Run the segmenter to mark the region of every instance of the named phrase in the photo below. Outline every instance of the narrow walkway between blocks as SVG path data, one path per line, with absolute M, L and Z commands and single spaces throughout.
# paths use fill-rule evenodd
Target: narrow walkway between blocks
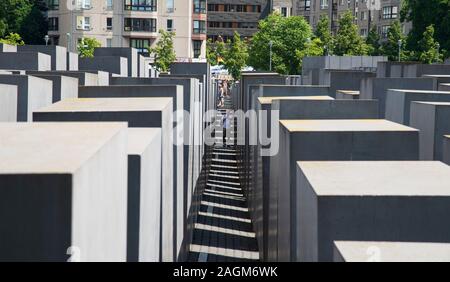
M 202 195 L 201 205 L 194 231 L 193 238 L 188 258 L 188 262 L 232 262 L 259 261 L 259 255 L 257 242 L 250 217 L 246 198 L 240 185 L 237 167 L 235 146 L 224 146 L 222 134 L 222 114 L 232 108 L 230 99 L 225 98 L 224 108 L 218 110 L 216 128 L 216 141 L 213 151 L 211 167 L 208 176 L 207 186 Z M 235 137 L 234 123 L 231 128 L 232 141 Z

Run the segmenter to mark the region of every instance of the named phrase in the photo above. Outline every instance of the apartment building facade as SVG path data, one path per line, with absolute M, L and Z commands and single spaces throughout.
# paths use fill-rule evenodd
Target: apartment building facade
M 226 40 L 232 37 L 235 30 L 244 38 L 250 38 L 258 29 L 258 22 L 267 16 L 271 11 L 271 0 L 208 0 L 207 34 L 210 39 L 214 41 L 221 39 Z
M 293 0 L 272 0 L 272 4 L 271 2 L 272 8 L 272 12 L 276 12 L 283 16 L 284 17 L 288 17 L 293 15 Z
M 204 60 L 206 56 L 206 40 L 207 0 L 47 0 L 49 9 L 48 13 L 49 21 L 49 36 L 52 44 L 66 46 L 70 51 L 75 51 L 78 42 L 84 37 L 93 37 L 100 41 L 103 47 L 133 47 L 138 49 L 141 54 L 148 55 L 147 47 L 153 47 L 158 39 L 158 33 L 160 29 L 175 32 L 174 47 L 178 61 L 189 61 Z
M 339 19 L 346 11 L 350 10 L 353 14 L 361 36 L 365 37 L 372 26 L 376 26 L 379 33 L 382 39 L 386 38 L 388 29 L 392 22 L 400 18 L 401 0 L 293 0 L 293 15 L 302 16 L 315 28 L 319 20 L 322 15 L 327 15 L 330 20 L 330 29 L 334 34 L 338 29 L 338 23 Z M 403 32 L 406 34 L 412 27 L 407 23 L 403 25 Z

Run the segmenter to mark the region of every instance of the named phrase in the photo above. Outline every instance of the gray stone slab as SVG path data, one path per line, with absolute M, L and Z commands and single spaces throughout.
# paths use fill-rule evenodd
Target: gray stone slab
M 404 77 L 409 77 L 411 78 L 420 77 L 424 75 L 450 75 L 450 65 L 440 64 L 412 64 L 410 65 L 406 65 L 404 69 Z
M 446 164 L 450 165 L 450 135 L 446 135 L 445 137 L 444 135 L 443 150 L 443 160 Z
M 104 84 L 109 85 L 109 75 L 107 72 L 99 71 L 27 71 L 26 73 L 30 75 L 55 75 L 66 76 L 70 77 L 77 78 L 80 86 L 98 86 Z
M 184 214 L 184 146 L 183 141 L 184 127 L 183 120 L 179 118 L 178 113 L 183 110 L 184 104 L 184 100 L 183 87 L 178 85 L 124 85 L 120 86 L 97 86 L 79 87 L 79 98 L 105 98 L 144 97 L 169 97 L 173 99 L 174 103 L 174 110 L 178 112 L 173 113 L 174 126 L 173 135 L 173 139 L 180 143 L 173 143 L 174 156 L 173 171 L 173 177 L 174 193 L 176 201 L 175 209 L 176 227 L 176 257 L 181 249 L 181 244 L 183 239 L 185 225 Z
M 0 261 L 110 261 L 126 261 L 127 169 L 127 136 L 126 123 L 4 123 L 0 125 L 0 139 L 3 143 L 0 147 L 0 205 L 5 212 L 0 213 L 2 241 L 0 245 Z
M 35 74 L 32 76 L 52 81 L 53 85 L 52 95 L 53 93 L 52 103 L 55 103 L 61 100 L 71 98 L 78 98 L 78 87 L 79 83 L 77 78 L 69 77 L 71 76 L 53 75 L 45 75 Z
M 276 197 L 270 198 L 270 202 L 276 203 L 277 217 L 276 224 L 272 219 L 269 223 L 269 235 L 275 230 L 277 246 L 269 249 L 269 259 L 281 261 L 295 261 L 299 259 L 298 254 L 293 251 L 297 249 L 295 239 L 297 235 L 295 227 L 297 223 L 296 219 L 297 203 L 293 200 L 297 198 L 296 187 L 296 161 L 316 161 L 351 160 L 355 161 L 368 160 L 418 160 L 418 130 L 384 120 L 371 120 L 280 120 L 279 151 L 270 161 L 270 190 Z
M 377 78 L 400 78 L 405 77 L 405 66 L 411 65 L 413 64 L 417 64 L 417 62 L 401 62 L 389 61 L 385 61 L 383 62 L 378 62 L 377 67 Z
M 123 57 L 127 59 L 127 67 L 128 71 L 126 72 L 129 74 L 124 76 L 138 77 L 139 65 L 139 59 L 138 50 L 134 48 L 122 47 L 101 47 L 99 48 L 95 48 L 94 53 L 94 57 L 108 56 L 111 57 Z M 121 74 L 123 73 L 118 73 Z
M 446 83 L 450 83 L 450 75 L 424 75 L 421 77 L 428 78 L 435 78 L 437 80 L 438 86 L 441 84 Z
M 438 102 L 411 102 L 411 113 L 410 122 L 411 126 L 420 130 L 419 136 L 420 138 L 419 147 L 420 151 L 419 154 L 421 160 L 436 160 L 443 161 L 444 159 L 443 147 L 444 135 L 450 134 L 450 103 Z
M 297 192 L 294 202 L 298 204 L 296 215 L 297 247 L 292 249 L 297 251 L 299 261 L 333 261 L 333 241 L 372 241 L 433 242 L 446 243 L 450 242 L 450 229 L 447 224 L 450 210 L 450 192 L 448 185 L 450 178 L 450 167 L 440 162 L 403 161 L 379 162 L 298 162 L 297 167 Z
M 161 128 L 162 132 L 162 211 L 163 216 L 162 225 L 162 261 L 174 261 L 174 211 L 176 211 L 173 184 L 173 165 L 174 161 L 172 135 L 173 114 L 172 105 L 172 99 L 168 98 L 106 98 L 98 99 L 92 98 L 90 99 L 68 99 L 61 101 L 39 111 L 34 112 L 33 119 L 38 122 L 49 121 L 69 122 L 74 121 L 82 121 L 86 122 L 99 121 L 105 122 L 118 121 L 127 121 L 129 127 L 148 128 Z
M 17 117 L 16 121 L 31 121 L 33 111 L 52 104 L 52 81 L 26 75 L 0 75 L 0 83 L 14 85 L 16 85 L 18 90 L 17 95 Z
M 26 52 L 38 52 L 49 55 L 51 58 L 51 70 L 59 70 L 63 71 L 67 70 L 67 50 L 65 47 L 52 45 L 25 45 L 21 46 L 17 46 L 17 53 Z
M 374 77 L 377 75 L 372 72 L 366 72 L 354 70 L 324 70 L 324 74 L 319 83 L 321 85 L 330 85 L 330 92 L 332 97 L 336 97 L 336 91 L 340 89 L 351 90 L 360 90 L 361 79 L 364 79 Z
M 71 52 L 67 52 L 67 70 L 70 71 L 78 71 L 79 69 L 79 55 L 76 53 Z
M 450 92 L 434 91 L 408 90 L 391 89 L 387 91 L 386 104 L 386 119 L 399 123 L 406 125 L 410 125 L 410 116 L 411 102 L 416 101 L 435 101 L 450 102 Z
M 86 58 L 79 58 L 79 70 L 94 71 L 92 70 L 99 71 L 103 71 L 120 76 L 124 76 L 124 77 L 128 76 L 128 63 L 127 58 L 123 57 L 115 56 L 98 56 L 100 57 Z
M 333 98 L 326 96 L 302 96 L 298 97 L 259 97 L 256 109 L 258 111 L 278 111 L 279 118 L 284 119 L 373 119 L 378 117 L 378 108 L 377 101 L 332 100 Z M 270 146 L 263 146 L 260 139 L 257 146 L 250 146 L 251 150 L 250 158 L 251 168 L 253 176 L 250 181 L 250 188 L 248 192 L 249 207 L 252 215 L 261 252 L 261 256 L 267 260 L 268 245 L 271 239 L 268 233 L 269 216 L 272 215 L 272 220 L 277 220 L 273 216 L 276 212 L 277 205 L 271 205 L 269 200 L 271 191 L 269 188 L 270 184 L 270 156 L 260 154 L 262 149 L 268 150 Z M 278 124 L 278 119 L 273 120 L 270 114 L 267 115 L 267 122 L 260 120 L 262 124 L 258 126 L 258 136 L 266 136 L 269 138 L 273 136 L 272 130 L 278 130 L 271 128 L 273 124 Z M 275 149 L 278 145 L 271 144 Z M 274 233 L 272 229 L 272 237 Z
M 18 89 L 17 85 L 0 84 L 0 122 L 17 122 L 17 113 L 18 105 L 17 107 L 18 99 Z
M 51 70 L 51 56 L 42 53 L 32 52 L 24 52 L 20 53 L 8 52 L 6 53 L 0 53 L 0 69 L 13 70 L 33 70 L 44 71 Z
M 437 90 L 438 85 L 436 79 L 432 78 L 370 78 L 361 80 L 360 99 L 377 99 L 379 102 L 379 108 L 380 118 L 385 118 L 386 106 L 386 94 L 388 89 L 405 89 L 428 90 Z
M 127 262 L 156 262 L 160 261 L 161 223 L 161 165 L 161 129 L 157 128 L 130 128 L 128 131 L 128 205 L 127 238 Z
M 337 90 L 336 93 L 336 99 L 341 100 L 347 100 L 349 99 L 354 100 L 358 100 L 360 95 L 360 91 L 344 90 Z
M 408 242 L 396 242 L 342 241 L 336 241 L 334 244 L 334 262 L 450 262 L 450 244 L 446 243 L 430 243 Z
M 445 83 L 441 84 L 439 86 L 439 91 L 450 91 L 450 83 L 447 84 Z
M 6 44 L 4 43 L 0 43 L 0 52 L 2 53 L 13 52 L 17 52 L 17 46 L 13 45 Z

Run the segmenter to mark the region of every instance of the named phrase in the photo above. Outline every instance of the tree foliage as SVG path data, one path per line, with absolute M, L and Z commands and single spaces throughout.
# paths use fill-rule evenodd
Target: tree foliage
M 347 11 L 339 20 L 339 28 L 335 38 L 334 45 L 334 54 L 339 56 L 348 55 L 366 55 L 368 52 L 368 48 L 362 37 L 360 36 L 358 30 L 358 26 L 354 22 L 354 17 L 351 11 Z
M 426 29 L 421 40 L 419 42 L 420 51 L 419 56 L 419 60 L 424 63 L 429 64 L 438 62 L 442 62 L 442 58 L 443 56 L 439 53 L 438 48 L 439 50 L 438 43 L 435 41 L 434 36 L 434 27 L 435 26 L 431 25 L 426 28 Z
M 26 44 L 39 44 L 44 41 L 44 37 L 47 33 L 48 22 L 45 13 L 47 10 L 47 5 L 45 0 L 0 0 L 0 37 L 3 37 L 11 33 L 16 33 L 21 34 Z
M 321 42 L 320 38 L 314 38 L 312 41 L 308 42 L 304 49 L 300 50 L 297 50 L 296 54 L 297 58 L 300 62 L 300 67 L 302 66 L 302 62 L 304 57 L 313 56 L 322 56 L 324 52 L 323 46 L 324 46 L 323 42 Z
M 15 33 L 11 33 L 4 38 L 0 39 L 0 43 L 12 45 L 18 46 L 16 45 L 24 45 L 24 42 L 19 34 Z
M 47 5 L 45 0 L 30 0 L 33 5 L 32 6 L 30 11 L 26 17 L 24 18 L 23 23 L 20 29 L 20 33 L 27 44 L 45 44 L 44 38 L 48 31 L 48 19 L 45 13 L 48 10 Z
M 378 33 L 377 28 L 378 27 L 374 26 L 369 30 L 369 32 L 366 39 L 366 43 L 368 47 L 368 54 L 372 56 L 377 56 L 381 54 L 381 46 L 380 41 L 381 39 L 379 34 Z
M 258 70 L 269 70 L 270 62 L 270 42 L 272 42 L 272 70 L 282 74 L 299 74 L 301 67 L 301 61 L 297 55 L 298 51 L 305 49 L 312 34 L 311 28 L 304 18 L 296 16 L 290 17 L 283 17 L 277 13 L 269 15 L 266 19 L 260 21 L 259 26 L 259 30 L 254 36 L 251 41 L 249 49 L 249 65 Z
M 387 41 L 383 43 L 382 47 L 382 51 L 383 55 L 388 56 L 389 60 L 393 61 L 398 60 L 399 46 L 398 42 L 401 41 L 402 45 L 400 55 L 401 61 L 409 60 L 408 52 L 406 52 L 406 36 L 403 34 L 400 23 L 399 21 L 394 21 L 391 25 L 388 30 L 387 37 Z
M 314 33 L 314 37 L 319 39 L 321 44 L 322 44 L 323 51 L 321 55 L 331 54 L 333 49 L 334 49 L 333 44 L 333 37 L 330 31 L 330 22 L 328 16 L 324 15 L 322 15 L 316 27 L 316 29 Z M 317 40 L 316 43 L 318 42 Z
M 421 49 L 420 42 L 424 33 L 430 25 L 433 25 L 435 30 L 434 37 L 436 41 L 440 43 L 441 49 L 450 50 L 450 0 L 403 0 L 401 15 L 402 21 L 408 21 L 412 22 L 412 29 L 409 34 L 408 39 L 408 49 L 419 52 Z M 445 57 L 450 57 L 450 53 L 448 51 Z
M 101 47 L 101 43 L 96 39 L 95 38 L 83 37 L 79 42 L 77 47 L 80 57 L 85 58 L 90 58 L 94 57 L 94 52 L 95 48 Z
M 238 33 L 235 30 L 232 42 L 229 40 L 226 45 L 223 52 L 223 64 L 228 71 L 229 74 L 236 80 L 240 79 L 242 69 L 246 66 L 247 60 L 249 56 L 246 42 L 243 41 Z
M 159 32 L 160 37 L 154 48 L 149 47 L 148 49 L 150 54 L 154 56 L 154 65 L 157 71 L 162 72 L 168 72 L 172 63 L 176 61 L 176 54 L 174 48 L 173 38 L 176 34 L 173 32 L 168 32 L 161 29 Z
M 213 43 L 211 39 L 210 38 L 207 42 L 206 48 L 207 60 L 213 66 L 222 64 L 223 62 L 224 55 L 226 46 L 225 42 L 222 41 L 224 40 L 219 40 Z

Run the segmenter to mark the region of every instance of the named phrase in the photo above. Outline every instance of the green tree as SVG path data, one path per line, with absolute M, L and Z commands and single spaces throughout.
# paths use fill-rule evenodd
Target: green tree
M 101 43 L 96 39 L 95 38 L 83 37 L 79 42 L 77 47 L 80 57 L 85 58 L 90 58 L 94 57 L 94 52 L 95 48 L 101 47 Z
M 431 25 L 426 28 L 426 29 L 421 40 L 419 42 L 420 49 L 419 58 L 422 63 L 430 64 L 433 63 L 438 62 L 442 62 L 442 60 L 443 56 L 439 53 L 438 49 L 438 42 L 435 41 L 434 36 L 434 27 L 435 26 Z
M 247 44 L 241 38 L 239 34 L 235 30 L 233 40 L 227 42 L 227 47 L 224 52 L 223 64 L 228 71 L 229 74 L 237 81 L 240 77 L 242 68 L 246 66 L 246 63 L 249 56 L 248 51 Z
M 408 49 L 413 51 L 420 52 L 421 48 L 419 42 L 421 41 L 422 37 L 428 26 L 433 25 L 435 30 L 434 39 L 441 43 L 441 49 L 450 50 L 450 0 L 403 0 L 401 14 L 402 21 L 407 21 L 412 22 L 412 29 L 408 35 Z M 450 56 L 450 52 L 447 52 L 446 57 Z
M 15 33 L 11 33 L 4 38 L 0 39 L 0 43 L 12 45 L 24 45 L 24 42 L 19 34 Z
M 408 52 L 406 50 L 406 36 L 403 34 L 400 23 L 399 21 L 394 21 L 391 25 L 388 30 L 387 36 L 387 40 L 382 44 L 382 51 L 383 55 L 388 56 L 389 60 L 394 61 L 398 60 L 399 46 L 398 42 L 400 41 L 402 42 L 402 46 L 400 54 L 401 61 L 409 60 Z
M 312 36 L 312 32 L 310 26 L 303 17 L 294 16 L 285 18 L 276 13 L 269 15 L 266 19 L 259 21 L 259 30 L 252 38 L 249 49 L 249 65 L 258 70 L 269 70 L 270 62 L 270 42 L 272 42 L 272 70 L 282 74 L 298 74 L 301 69 L 301 62 L 296 53 L 306 48 L 308 41 Z
M 24 41 L 28 44 L 35 44 L 39 45 L 41 44 L 45 44 L 44 36 L 48 33 L 48 19 L 46 15 L 46 11 L 48 10 L 47 4 L 45 0 L 30 0 L 32 7 L 30 11 L 23 21 L 20 29 L 20 33 L 23 37 Z
M 358 26 L 354 22 L 354 17 L 351 11 L 347 11 L 339 20 L 339 28 L 335 38 L 334 50 L 334 54 L 339 56 L 348 55 L 366 55 L 368 52 L 368 48 L 362 37 L 360 36 L 358 30 Z
M 375 26 L 373 26 L 370 30 L 366 39 L 366 43 L 368 47 L 368 54 L 372 56 L 377 56 L 381 54 L 381 46 L 380 41 L 381 39 L 379 33 L 378 35 L 377 27 Z
M 167 72 L 170 70 L 170 66 L 176 59 L 176 54 L 174 50 L 174 46 L 173 39 L 175 33 L 166 31 L 161 29 L 159 32 L 160 37 L 154 48 L 149 47 L 148 49 L 150 54 L 153 54 L 154 58 L 154 65 L 157 71 L 162 72 Z
M 316 27 L 316 29 L 314 33 L 314 37 L 320 39 L 320 41 L 323 46 L 322 45 L 323 50 L 323 54 L 319 54 L 321 55 L 325 55 L 325 53 L 326 53 L 330 54 L 333 49 L 333 37 L 330 31 L 330 24 L 328 16 L 326 16 L 322 15 Z
M 206 48 L 207 60 L 213 66 L 222 64 L 223 63 L 224 53 L 226 48 L 226 44 L 221 40 L 214 42 L 210 39 L 207 42 Z
M 301 69 L 303 59 L 304 57 L 313 56 L 322 56 L 324 52 L 323 46 L 324 46 L 323 42 L 321 42 L 320 38 L 314 38 L 312 41 L 308 42 L 304 49 L 300 50 L 297 50 L 296 53 L 297 58 L 300 62 L 300 67 Z
M 19 33 L 22 27 L 25 20 L 30 13 L 33 7 L 33 2 L 30 0 L 0 0 L 0 38 L 11 33 Z

